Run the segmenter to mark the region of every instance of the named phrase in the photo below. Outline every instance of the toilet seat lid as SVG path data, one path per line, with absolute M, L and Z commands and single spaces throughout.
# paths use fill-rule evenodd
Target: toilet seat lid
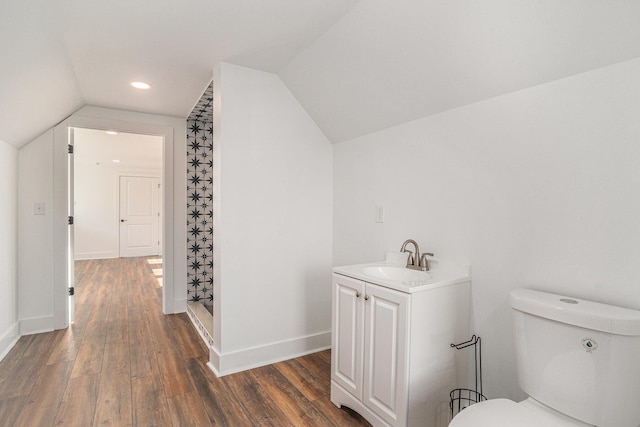
M 549 427 L 558 427 L 583 425 L 585 424 L 571 422 L 565 419 L 551 415 L 545 411 L 534 410 L 533 406 L 520 404 L 507 399 L 493 399 L 478 403 L 468 407 L 454 417 L 448 427 L 538 427 L 542 426 Z

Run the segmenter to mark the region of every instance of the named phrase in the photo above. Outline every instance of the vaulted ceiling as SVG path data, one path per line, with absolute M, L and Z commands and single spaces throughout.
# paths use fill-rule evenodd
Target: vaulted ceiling
M 640 2 L 636 0 L 273 0 L 100 0 L 0 0 L 0 140 L 20 147 L 85 104 L 180 117 L 186 117 L 210 81 L 215 64 L 225 61 L 278 74 L 332 142 L 339 142 L 400 123 L 640 56 Z M 135 79 L 152 83 L 151 91 L 139 92 L 127 84 Z
M 187 116 L 211 80 L 213 67 L 220 61 L 227 61 L 271 72 L 277 72 L 339 19 L 354 4 L 355 0 L 86 0 L 0 0 L 0 140 L 18 146 L 23 145 L 82 106 L 90 105 L 181 117 Z M 152 83 L 152 90 L 143 92 L 131 88 L 128 83 L 136 79 Z

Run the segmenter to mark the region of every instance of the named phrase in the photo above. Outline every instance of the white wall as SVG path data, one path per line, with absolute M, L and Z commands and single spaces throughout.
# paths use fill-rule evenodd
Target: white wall
M 406 238 L 415 238 L 423 251 L 434 251 L 439 258 L 472 264 L 475 330 L 483 339 L 485 392 L 491 397 L 523 397 L 516 384 L 508 293 L 515 287 L 530 287 L 640 309 L 640 225 L 640 120 L 640 58 L 478 103 L 390 128 L 334 146 L 334 265 L 381 260 L 386 250 L 397 250 Z M 374 207 L 381 204 L 386 208 L 386 223 L 374 223 Z
M 19 335 L 17 311 L 17 201 L 18 177 L 18 150 L 0 140 L 0 361 L 14 344 Z
M 54 268 L 53 253 L 54 249 L 53 242 L 53 131 L 49 130 L 29 144 L 19 150 L 18 207 L 18 313 L 20 320 L 20 334 L 37 333 L 53 329 L 54 316 L 53 301 L 53 282 Z M 34 215 L 34 203 L 44 203 L 44 215 Z
M 218 200 L 214 215 L 214 301 L 214 329 L 215 353 L 212 357 L 213 368 L 222 374 L 325 347 L 330 344 L 330 291 L 332 200 L 332 146 L 276 75 L 229 64 L 221 64 L 214 72 L 214 186 L 214 197 Z
M 74 153 L 74 176 L 75 180 L 74 193 L 74 251 L 76 260 L 114 258 L 119 257 L 119 176 L 145 176 L 161 178 L 161 169 L 123 168 L 116 166 L 110 162 L 101 163 L 97 165 L 86 158 L 79 159 L 78 152 L 83 146 L 76 141 Z
M 161 177 L 161 170 L 132 168 L 122 169 L 109 164 L 96 165 L 92 163 L 75 161 L 75 184 L 74 191 L 75 199 L 74 224 L 75 260 L 90 259 L 117 258 L 119 254 L 119 225 L 118 220 L 119 192 L 118 181 L 119 174 L 130 176 L 144 176 Z
M 63 306 L 67 297 L 60 290 L 64 288 L 65 252 L 54 249 L 54 244 L 59 244 L 66 229 L 64 208 L 65 186 L 53 184 L 62 181 L 63 171 L 60 151 L 54 152 L 54 131 L 51 130 L 19 150 L 19 189 L 18 194 L 19 216 L 19 236 L 18 241 L 19 265 L 18 269 L 19 297 L 18 313 L 21 333 L 26 334 L 64 327 L 65 318 L 59 316 Z M 172 177 L 172 188 L 169 192 L 167 203 L 169 209 L 165 208 L 165 223 L 171 224 L 164 229 L 172 232 L 164 234 L 166 262 L 164 268 L 164 310 L 168 313 L 186 311 L 186 238 L 185 151 L 186 135 L 184 119 L 93 107 L 84 107 L 65 122 L 75 126 L 99 127 L 96 123 L 134 133 L 153 133 L 158 130 L 170 134 L 173 144 L 173 162 L 165 166 L 165 174 Z M 33 215 L 33 202 L 45 202 L 47 212 L 41 216 Z

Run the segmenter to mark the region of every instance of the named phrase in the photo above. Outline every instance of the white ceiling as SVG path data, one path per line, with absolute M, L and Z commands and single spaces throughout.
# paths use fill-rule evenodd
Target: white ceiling
M 32 0 L 26 1 L 0 0 L 0 139 L 16 146 L 22 146 L 84 105 L 115 108 L 186 118 L 212 78 L 212 68 L 221 60 L 273 72 L 278 71 L 302 49 L 318 37 L 347 11 L 357 0 L 108 0 Z M 127 84 L 135 79 L 151 82 L 153 89 L 147 92 L 136 91 Z
M 96 167 L 114 167 L 122 169 L 131 168 L 140 168 L 162 170 L 163 138 L 159 136 L 135 134 L 120 132 L 116 135 L 107 134 L 105 131 L 79 128 L 74 128 L 74 162 L 89 164 Z
M 442 111 L 640 56 L 640 0 L 268 0 L 100 0 L 0 0 L 0 140 L 20 147 L 85 104 L 180 117 L 186 117 L 210 81 L 213 67 L 222 60 L 278 74 L 329 138 L 337 142 Z M 154 88 L 142 93 L 127 86 L 131 80 L 148 80 Z
M 640 56 L 640 1 L 636 0 L 368 0 L 357 3 L 347 15 L 280 71 L 281 78 L 331 140 L 338 142 L 425 116 Z

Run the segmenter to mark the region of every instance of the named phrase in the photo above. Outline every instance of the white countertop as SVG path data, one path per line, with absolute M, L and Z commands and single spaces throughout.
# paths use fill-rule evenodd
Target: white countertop
M 367 274 L 367 270 L 371 271 L 371 267 L 400 267 L 397 263 L 386 261 L 344 266 L 334 267 L 332 272 L 342 275 L 407 293 L 412 293 L 424 291 L 458 283 L 466 282 L 471 280 L 469 265 L 455 265 L 442 262 L 432 259 L 430 262 L 431 266 L 430 270 L 421 274 L 415 274 L 421 279 L 417 280 L 396 280 L 388 278 L 383 278 Z

